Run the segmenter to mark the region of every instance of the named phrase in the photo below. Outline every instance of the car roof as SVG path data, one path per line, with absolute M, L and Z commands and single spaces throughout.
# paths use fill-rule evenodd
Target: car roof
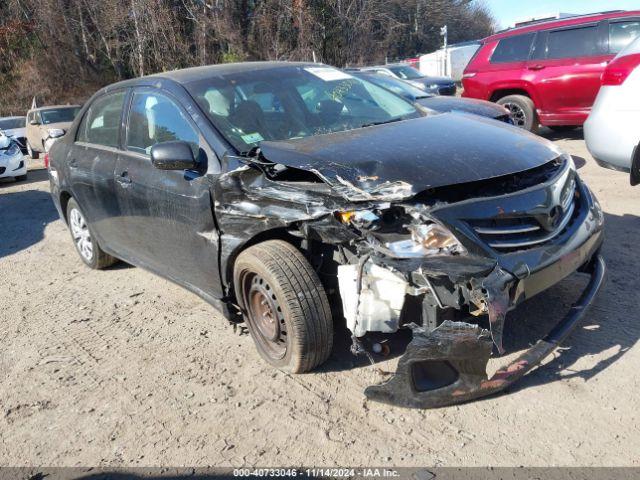
M 53 109 L 70 108 L 78 108 L 82 106 L 80 105 L 50 105 L 52 106 L 47 106 L 35 108 L 28 111 L 28 113 L 40 111 Z
M 155 80 L 160 80 L 167 79 L 180 84 L 185 84 L 218 76 L 247 72 L 273 69 L 289 67 L 321 67 L 336 68 L 331 66 L 319 63 L 303 62 L 271 61 L 257 61 L 251 62 L 216 64 L 162 72 L 150 75 L 122 81 L 104 87 L 101 91 L 108 91 L 119 88 L 140 85 L 148 85 Z
M 0 117 L 0 120 L 20 119 L 24 119 L 26 117 L 23 115 L 20 115 L 16 116 L 12 116 Z
M 484 39 L 483 42 L 488 42 L 515 35 L 568 26 L 578 25 L 596 22 L 604 20 L 623 18 L 627 17 L 640 16 L 640 10 L 634 10 L 630 11 L 618 10 L 619 11 L 604 12 L 575 16 L 545 21 L 535 22 L 531 24 L 505 30 L 497 33 Z

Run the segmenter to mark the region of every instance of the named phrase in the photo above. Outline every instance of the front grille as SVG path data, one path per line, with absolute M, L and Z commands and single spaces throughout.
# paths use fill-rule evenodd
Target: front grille
M 563 233 L 571 223 L 579 214 L 580 208 L 579 197 L 576 193 L 576 181 L 572 177 L 565 186 L 560 198 L 559 204 L 555 206 L 547 213 L 540 215 L 532 215 L 468 221 L 476 234 L 492 248 L 498 251 L 510 251 L 526 249 L 549 242 Z

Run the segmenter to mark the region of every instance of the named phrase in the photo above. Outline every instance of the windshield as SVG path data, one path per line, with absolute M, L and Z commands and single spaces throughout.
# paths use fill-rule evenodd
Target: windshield
M 25 127 L 25 117 L 17 117 L 11 118 L 0 119 L 0 130 L 9 129 L 16 129 Z
M 60 108 L 44 110 L 40 111 L 41 118 L 44 125 L 49 124 L 63 122 L 72 122 L 74 119 L 80 108 L 81 107 L 68 107 L 64 108 Z
M 418 70 L 412 67 L 408 66 L 396 66 L 392 67 L 388 67 L 392 72 L 400 78 L 404 80 L 409 80 L 416 79 L 424 77 Z
M 288 66 L 270 69 L 249 71 L 218 76 L 188 84 L 187 88 L 217 128 L 239 152 L 248 152 L 263 140 L 286 140 L 361 128 L 365 126 L 417 117 L 422 115 L 412 104 L 377 86 L 330 67 L 320 66 L 297 67 Z
M 432 97 L 433 95 L 428 94 L 421 90 L 403 81 L 388 76 L 376 74 L 369 74 L 364 76 L 365 79 L 383 88 L 385 88 L 412 101 L 416 99 Z

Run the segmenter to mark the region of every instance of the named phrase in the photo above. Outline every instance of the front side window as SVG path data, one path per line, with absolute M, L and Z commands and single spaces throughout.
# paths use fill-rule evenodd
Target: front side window
M 502 63 L 526 61 L 528 59 L 535 33 L 528 33 L 530 34 L 517 35 L 500 40 L 493 53 L 491 59 L 491 63 Z
M 80 107 L 63 107 L 65 108 L 60 108 L 44 110 L 40 111 L 41 120 L 44 125 L 55 123 L 72 122 L 79 111 Z
M 609 27 L 609 47 L 610 53 L 617 54 L 638 37 L 640 37 L 640 21 L 627 21 L 623 22 L 610 23 Z
M 553 31 L 549 32 L 547 44 L 547 59 L 556 59 L 593 56 L 598 54 L 598 30 L 596 26 L 585 27 Z
M 239 152 L 248 152 L 264 140 L 287 140 L 359 128 L 373 124 L 417 117 L 421 115 L 412 104 L 382 88 L 336 69 L 324 66 L 289 66 L 275 68 L 234 73 L 197 81 L 187 85 L 189 91 L 218 130 Z
M 155 144 L 170 141 L 184 141 L 190 144 L 194 153 L 194 157 L 197 157 L 199 150 L 199 136 L 180 108 L 170 99 L 161 93 L 153 92 L 135 92 L 133 99 L 128 124 L 128 132 L 126 145 L 129 150 L 148 155 Z
M 124 90 L 116 93 L 105 95 L 96 99 L 85 114 L 78 129 L 76 141 L 111 147 L 118 147 L 122 111 L 126 93 Z

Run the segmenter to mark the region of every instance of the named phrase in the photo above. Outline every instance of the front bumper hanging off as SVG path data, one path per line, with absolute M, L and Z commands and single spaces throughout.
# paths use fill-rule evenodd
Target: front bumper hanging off
M 435 408 L 461 403 L 500 392 L 521 378 L 535 367 L 556 348 L 560 345 L 582 319 L 604 282 L 606 267 L 602 257 L 598 254 L 589 265 L 590 281 L 577 302 L 571 308 L 564 318 L 543 338 L 508 365 L 500 369 L 489 379 L 486 372 L 486 367 L 492 351 L 493 342 L 489 331 L 473 324 L 447 321 L 431 332 L 417 326 L 413 327 L 413 339 L 408 346 L 406 352 L 400 359 L 396 373 L 386 383 L 366 387 L 365 394 L 369 399 L 403 407 L 416 408 Z

